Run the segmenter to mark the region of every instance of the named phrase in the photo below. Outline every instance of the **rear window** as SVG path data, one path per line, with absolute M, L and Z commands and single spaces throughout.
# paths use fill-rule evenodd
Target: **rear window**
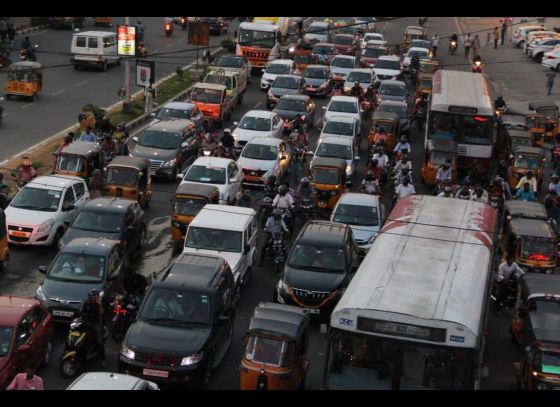
M 98 46 L 98 39 L 94 37 L 90 37 L 89 39 L 88 37 L 88 47 L 91 48 L 97 48 Z
M 77 37 L 76 40 L 76 46 L 79 47 L 86 47 L 86 37 Z
M 106 48 L 110 47 L 114 45 L 114 38 L 111 36 L 107 36 L 109 37 L 104 37 L 103 40 L 104 48 Z

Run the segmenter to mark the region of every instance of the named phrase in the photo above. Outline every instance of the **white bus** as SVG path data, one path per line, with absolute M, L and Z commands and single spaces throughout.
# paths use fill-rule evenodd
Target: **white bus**
M 476 73 L 450 70 L 440 70 L 435 73 L 433 80 L 432 91 L 425 136 L 425 145 L 430 138 L 456 141 L 458 150 L 458 168 L 466 170 L 475 158 L 489 170 L 495 138 L 496 130 L 494 111 L 489 85 L 484 75 Z
M 471 201 L 416 195 L 399 199 L 380 233 L 330 317 L 329 344 L 323 386 L 329 389 L 479 389 L 485 340 L 483 330 L 486 323 L 487 305 L 496 235 L 497 212 L 489 205 Z

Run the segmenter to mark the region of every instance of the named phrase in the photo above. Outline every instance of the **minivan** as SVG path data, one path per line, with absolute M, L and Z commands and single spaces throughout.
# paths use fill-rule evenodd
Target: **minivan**
M 83 66 L 92 65 L 99 67 L 105 72 L 110 64 L 120 64 L 120 58 L 117 53 L 117 38 L 116 33 L 101 31 L 87 31 L 73 34 L 71 46 L 71 61 L 77 71 Z

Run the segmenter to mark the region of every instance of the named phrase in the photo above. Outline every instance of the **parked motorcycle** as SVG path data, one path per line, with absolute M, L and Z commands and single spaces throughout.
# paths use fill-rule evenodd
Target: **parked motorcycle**
M 134 297 L 130 295 L 116 294 L 110 305 L 112 314 L 110 330 L 112 339 L 117 343 L 121 342 L 128 329 L 136 317 L 138 306 L 135 302 Z

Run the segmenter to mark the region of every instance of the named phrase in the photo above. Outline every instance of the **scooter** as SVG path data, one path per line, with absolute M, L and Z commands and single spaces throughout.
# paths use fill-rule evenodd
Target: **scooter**
M 457 42 L 453 40 L 450 43 L 449 47 L 449 51 L 450 55 L 454 55 L 457 49 Z
M 275 264 L 277 274 L 281 271 L 281 265 L 284 264 L 286 257 L 286 246 L 285 248 L 283 233 L 277 232 L 272 234 L 268 232 L 266 247 L 262 249 L 260 263 L 261 265 L 265 258 L 271 258 Z
M 165 34 L 167 37 L 171 37 L 171 34 L 172 36 L 174 30 L 173 25 L 174 24 L 170 22 L 166 22 L 164 25 L 164 28 Z
M 476 60 L 473 65 L 472 68 L 472 72 L 475 73 L 482 73 L 482 63 L 480 60 Z
M 116 294 L 114 300 L 110 303 L 112 314 L 110 331 L 112 339 L 118 343 L 122 340 L 128 329 L 136 317 L 137 312 L 137 308 L 132 297 L 129 295 Z

